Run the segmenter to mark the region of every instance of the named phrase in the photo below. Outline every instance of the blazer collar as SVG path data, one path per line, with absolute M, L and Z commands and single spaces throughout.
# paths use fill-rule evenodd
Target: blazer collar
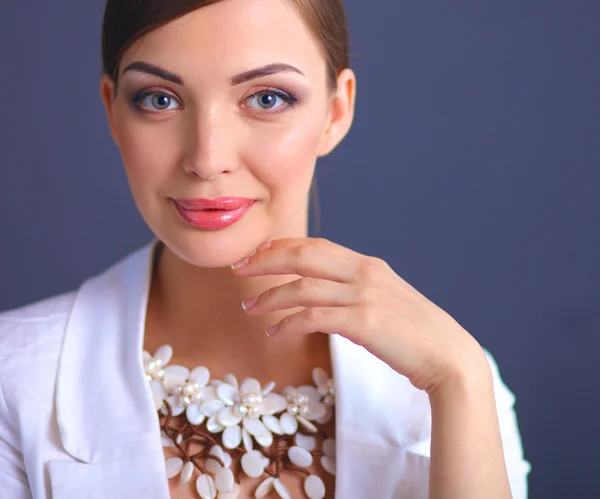
M 154 252 L 159 240 L 155 240 L 126 257 L 101 274 L 85 281 L 77 292 L 68 318 L 59 368 L 56 399 L 58 423 L 63 446 L 72 456 L 87 464 L 120 459 L 148 453 L 161 451 L 160 441 L 156 437 L 158 417 L 153 405 L 144 374 L 142 354 L 146 309 Z
M 56 400 L 58 424 L 63 445 L 67 452 L 82 463 L 96 465 L 135 458 L 149 460 L 155 469 L 164 469 L 164 460 L 159 433 L 158 418 L 143 370 L 142 355 L 146 310 L 152 272 L 154 251 L 160 242 L 155 239 L 102 273 L 85 281 L 77 292 L 67 322 L 63 349 L 60 360 Z M 391 454 L 404 453 L 405 449 L 428 438 L 430 428 L 427 395 L 413 388 L 408 381 L 363 348 L 338 335 L 330 335 L 330 346 L 334 382 L 336 386 L 336 438 L 337 450 L 336 497 L 359 497 L 353 488 L 365 478 L 368 483 L 393 484 L 396 480 L 385 465 Z M 167 478 L 159 473 L 155 478 L 157 498 L 168 499 Z M 380 466 L 358 467 L 355 463 L 364 461 L 365 450 Z

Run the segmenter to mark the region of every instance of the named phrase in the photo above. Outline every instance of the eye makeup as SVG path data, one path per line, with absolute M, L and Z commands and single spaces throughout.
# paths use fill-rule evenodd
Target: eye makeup
M 267 114 L 274 114 L 282 112 L 289 108 L 294 109 L 294 104 L 300 100 L 290 93 L 284 91 L 273 87 L 268 87 L 258 91 L 243 99 L 243 103 L 258 99 L 259 103 L 268 105 L 270 103 L 264 99 L 272 98 L 279 99 L 285 104 L 276 107 L 274 112 L 268 109 L 261 109 L 254 107 L 248 107 L 253 111 L 263 112 Z M 157 89 L 144 89 L 133 94 L 129 100 L 135 111 L 151 113 L 159 113 L 163 111 L 169 111 L 174 108 L 159 109 L 151 108 L 143 103 L 148 97 L 153 98 L 157 97 L 169 100 L 169 104 L 174 102 L 178 104 L 180 109 L 183 105 L 179 99 L 169 92 Z
M 149 112 L 154 113 L 168 110 L 170 109 L 159 109 L 151 110 L 143 105 L 143 101 L 148 97 L 158 97 L 168 99 L 172 102 L 177 102 L 181 108 L 182 105 L 177 98 L 170 93 L 162 90 L 153 90 L 143 90 L 134 94 L 131 98 L 130 101 L 136 111 Z
M 294 108 L 294 104 L 299 100 L 291 94 L 280 90 L 275 88 L 270 87 L 266 89 L 256 92 L 243 100 L 248 101 L 256 97 L 258 98 L 259 102 L 266 103 L 262 98 L 265 97 L 272 97 L 274 96 L 280 99 L 287 104 L 284 108 Z M 269 112 L 268 109 L 264 111 Z

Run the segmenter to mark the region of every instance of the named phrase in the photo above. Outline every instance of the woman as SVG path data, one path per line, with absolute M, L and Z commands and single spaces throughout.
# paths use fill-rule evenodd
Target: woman
M 308 202 L 317 158 L 330 153 L 345 136 L 353 120 L 356 80 L 347 62 L 348 46 L 344 11 L 340 1 L 296 0 L 108 0 L 104 19 L 102 97 L 114 141 L 119 147 L 135 203 L 157 239 L 72 291 L 0 315 L 0 492 L 7 498 L 247 498 L 251 497 L 368 498 L 525 498 L 529 464 L 524 460 L 513 406 L 515 398 L 502 381 L 493 358 L 452 317 L 416 291 L 379 258 L 363 255 L 325 239 L 308 237 Z

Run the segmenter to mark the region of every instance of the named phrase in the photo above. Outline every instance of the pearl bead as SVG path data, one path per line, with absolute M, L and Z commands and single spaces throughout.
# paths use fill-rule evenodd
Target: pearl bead
M 242 416 L 247 414 L 248 410 L 248 409 L 245 405 L 241 404 L 237 404 L 234 406 L 234 410 L 238 415 Z
M 194 394 L 197 390 L 197 385 L 193 384 L 188 384 L 183 387 L 183 392 L 186 396 L 190 396 Z
M 251 405 L 255 405 L 261 402 L 262 398 L 262 396 L 258 394 L 252 393 L 248 394 L 247 394 L 242 397 L 242 403 L 249 406 Z

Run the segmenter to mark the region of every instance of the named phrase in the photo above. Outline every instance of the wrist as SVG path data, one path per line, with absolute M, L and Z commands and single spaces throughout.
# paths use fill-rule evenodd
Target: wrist
M 463 397 L 471 394 L 479 396 L 486 393 L 491 393 L 493 397 L 493 378 L 490 366 L 482 349 L 478 347 L 477 352 L 447 370 L 445 374 L 440 380 L 429 392 L 429 396 L 431 401 L 436 398 L 443 399 L 449 394 L 449 398 L 453 398 L 458 396 Z
M 493 375 L 485 353 L 481 349 L 481 355 L 470 356 L 464 360 L 469 368 L 451 369 L 430 395 L 432 431 L 430 474 L 430 498 L 452 498 L 511 497 L 509 484 L 504 460 L 502 443 L 494 394 Z

